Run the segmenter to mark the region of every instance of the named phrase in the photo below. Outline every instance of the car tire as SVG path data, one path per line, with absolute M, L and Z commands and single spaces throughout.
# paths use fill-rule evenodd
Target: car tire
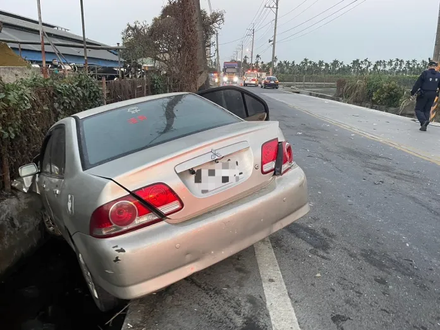
M 276 87 L 276 89 L 279 89 L 279 87 Z
M 77 253 L 77 255 L 80 267 L 87 286 L 94 301 L 96 305 L 100 311 L 105 312 L 111 311 L 122 304 L 122 300 L 119 299 L 111 295 L 97 284 L 95 282 L 92 275 L 89 270 L 80 253 Z

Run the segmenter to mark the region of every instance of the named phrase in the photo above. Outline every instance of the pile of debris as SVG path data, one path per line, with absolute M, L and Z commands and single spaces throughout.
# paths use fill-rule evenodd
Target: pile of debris
M 5 43 L 1 43 L 0 41 L 0 66 L 16 67 L 17 66 L 23 67 L 28 66 L 28 63 L 24 60 L 18 55 L 14 53 L 14 51 Z

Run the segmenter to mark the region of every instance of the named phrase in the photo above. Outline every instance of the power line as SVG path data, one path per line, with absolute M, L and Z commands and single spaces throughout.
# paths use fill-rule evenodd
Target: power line
M 258 38 L 257 38 L 256 42 L 260 41 L 261 40 L 266 36 L 269 31 L 271 31 L 271 28 L 273 27 L 269 26 L 268 27 L 265 31 L 265 32 L 261 34 L 262 35 Z
M 269 13 L 270 12 L 266 11 L 265 14 L 264 18 L 261 19 L 257 25 L 256 23 L 256 31 L 262 28 L 261 27 L 261 26 L 267 17 L 268 17 Z
M 233 43 L 239 41 L 243 40 L 245 37 L 241 37 L 241 38 L 227 42 L 219 44 L 221 45 L 224 45 Z
M 284 34 L 301 26 L 312 20 L 330 10 L 337 6 L 341 3 L 345 1 L 346 0 L 342 0 L 330 7 L 320 13 L 305 21 L 295 26 L 284 31 L 278 34 L 280 35 Z M 359 0 L 354 0 L 357 1 Z M 318 1 L 320 0 L 316 0 Z
M 280 19 L 286 16 L 294 11 L 298 8 L 303 4 L 309 0 L 304 0 L 304 1 L 291 10 L 285 14 L 279 17 L 279 19 Z
M 354 3 L 360 1 L 358 0 L 354 0 L 347 5 L 343 7 L 329 15 L 302 30 L 299 31 L 285 38 L 280 40 L 279 42 L 283 42 L 286 41 L 291 40 L 291 38 L 312 27 L 321 22 L 334 15 L 353 4 Z M 366 1 L 367 0 L 363 0 L 362 2 L 355 6 L 351 8 L 342 14 L 331 20 L 325 24 L 321 25 L 320 27 L 321 27 L 329 23 L 335 19 L 341 16 L 355 8 L 359 5 Z M 307 34 L 311 32 L 313 31 L 309 31 Z
M 221 45 L 225 45 L 241 41 L 246 42 L 248 36 L 247 31 L 248 33 L 248 28 L 253 24 L 256 18 L 264 12 L 264 6 L 267 1 L 268 0 L 262 0 L 262 1 L 259 8 L 256 13 L 253 19 L 246 29 L 246 35 L 238 39 L 219 44 Z
M 317 30 L 332 22 L 338 18 L 342 16 L 351 11 L 362 4 L 368 0 L 363 0 L 363 1 L 354 6 L 348 10 L 339 15 L 314 29 L 303 34 L 295 38 L 287 40 L 286 41 L 294 40 L 300 38 Z
M 262 51 L 260 56 L 266 53 L 272 46 L 273 45 L 269 45 L 263 52 Z
M 279 24 L 281 25 L 279 26 L 284 25 L 294 20 L 309 9 L 319 1 L 321 0 L 317 0 L 315 1 L 309 6 L 302 11 L 300 13 L 289 20 L 281 24 Z M 341 0 L 343 1 L 345 0 Z
M 260 6 L 251 22 L 249 26 L 248 25 L 248 29 L 255 21 L 257 17 L 257 15 L 261 14 L 264 10 L 264 7 L 267 1 L 268 0 L 263 0 L 260 5 Z

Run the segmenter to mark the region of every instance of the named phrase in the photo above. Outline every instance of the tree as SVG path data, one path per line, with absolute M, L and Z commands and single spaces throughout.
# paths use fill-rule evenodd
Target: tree
M 261 55 L 257 54 L 255 60 L 255 66 L 258 70 L 260 67 Z
M 159 64 L 162 71 L 168 78 L 171 91 L 196 91 L 207 80 L 208 72 L 206 50 L 211 44 L 211 38 L 224 22 L 224 13 L 216 10 L 210 15 L 200 8 L 199 0 L 169 0 L 168 4 L 163 8 L 161 14 L 153 20 L 151 24 L 137 21 L 132 24 L 128 24 L 122 33 L 123 44 L 126 48 L 121 56 L 129 63 L 136 63 L 143 58 L 151 58 Z

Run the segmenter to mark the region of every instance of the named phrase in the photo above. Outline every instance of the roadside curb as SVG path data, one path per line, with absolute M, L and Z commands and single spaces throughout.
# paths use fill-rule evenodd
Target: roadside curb
M 282 90 L 284 90 L 286 93 L 290 93 L 304 95 L 329 100 L 343 104 L 351 106 L 360 108 L 365 110 L 366 109 L 371 111 L 375 111 L 392 116 L 396 116 L 403 119 L 407 119 L 409 120 L 417 123 L 417 119 L 407 117 L 392 113 L 379 110 L 365 107 L 349 103 L 343 102 L 340 98 L 320 93 L 310 91 L 306 90 L 301 90 L 297 89 L 293 90 L 289 90 L 283 87 Z M 438 122 L 431 122 L 429 126 L 440 127 L 440 123 Z
M 354 133 L 372 140 L 380 142 L 412 155 L 440 166 L 440 157 L 436 157 L 425 153 L 415 149 L 409 146 L 400 144 L 385 138 L 381 137 L 375 135 L 356 128 L 350 126 L 335 120 L 325 117 L 319 116 L 312 112 L 300 107 L 283 102 L 291 108 L 300 111 L 316 118 L 322 120 L 339 127 L 345 129 Z

